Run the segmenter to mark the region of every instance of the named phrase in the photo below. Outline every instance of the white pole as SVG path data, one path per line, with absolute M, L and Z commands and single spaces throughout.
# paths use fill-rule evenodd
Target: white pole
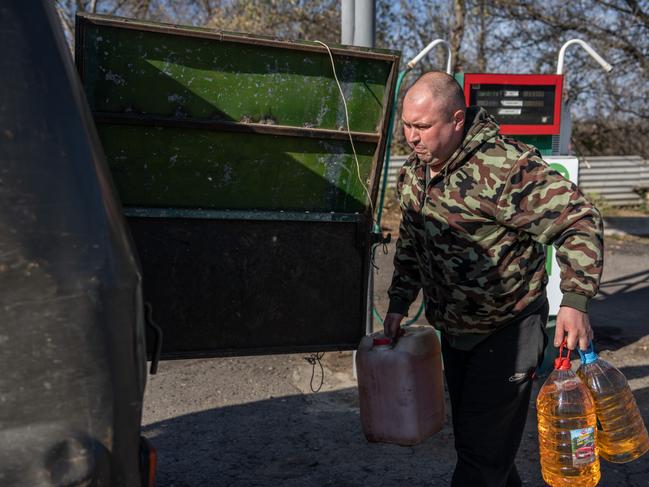
M 354 45 L 354 28 L 355 22 L 354 18 L 355 8 L 355 0 L 341 0 L 341 43 L 347 45 Z
M 446 71 L 449 75 L 453 75 L 452 68 L 452 57 L 450 45 L 447 41 L 440 39 L 436 39 L 431 42 L 410 61 L 407 63 L 407 67 L 411 69 L 431 50 L 436 46 L 441 44 L 446 47 L 447 55 Z
M 571 39 L 563 44 L 559 52 L 557 66 L 557 75 L 564 75 L 564 63 L 565 53 L 568 47 L 574 44 L 578 44 L 594 59 L 595 59 L 606 72 L 612 71 L 613 67 L 596 52 L 591 46 L 581 39 Z M 570 106 L 568 102 L 564 100 L 562 103 L 561 123 L 559 139 L 559 154 L 564 155 L 569 153 L 569 146 L 572 129 Z
M 561 48 L 559 53 L 557 67 L 557 73 L 555 74 L 562 75 L 563 73 L 564 59 L 566 48 L 573 44 L 578 44 L 592 57 L 600 64 L 605 71 L 609 72 L 614 68 L 606 61 L 588 44 L 584 41 L 579 39 L 571 39 L 565 43 Z
M 374 47 L 375 43 L 375 0 L 355 0 L 354 19 L 355 23 L 354 34 L 354 40 L 353 44 L 357 46 L 368 47 Z

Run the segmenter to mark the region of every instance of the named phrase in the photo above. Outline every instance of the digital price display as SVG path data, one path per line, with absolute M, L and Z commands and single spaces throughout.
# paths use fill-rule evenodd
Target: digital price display
M 559 75 L 485 74 L 464 74 L 464 89 L 467 105 L 482 107 L 492 115 L 500 125 L 501 133 L 515 135 L 519 134 L 532 135 L 560 134 L 560 124 L 561 102 L 563 76 Z

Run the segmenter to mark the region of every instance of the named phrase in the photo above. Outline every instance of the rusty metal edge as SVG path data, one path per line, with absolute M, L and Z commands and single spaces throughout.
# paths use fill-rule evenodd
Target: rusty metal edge
M 333 223 L 361 223 L 365 217 L 358 213 L 347 213 L 304 211 L 305 212 L 289 211 L 229 210 L 214 210 L 198 208 L 168 208 L 146 207 L 123 207 L 123 214 L 130 218 L 170 218 L 197 219 L 261 221 L 299 221 Z
M 339 131 L 328 129 L 298 127 L 292 126 L 212 120 L 205 120 L 186 118 L 167 117 L 152 115 L 125 113 L 99 112 L 93 112 L 95 124 L 138 125 L 161 127 L 169 127 L 210 130 L 215 129 L 224 131 L 300 137 L 337 140 L 348 140 L 348 131 Z M 380 139 L 380 133 L 351 132 L 354 141 L 374 143 L 378 143 Z
M 388 79 L 388 88 L 384 94 L 383 105 L 385 113 L 379 128 L 379 143 L 375 151 L 372 165 L 374 169 L 369 180 L 369 190 L 371 201 L 364 213 L 365 219 L 364 232 L 357 237 L 363 248 L 369 248 L 368 252 L 364 255 L 362 272 L 365 277 L 362 284 L 361 303 L 362 308 L 360 315 L 364 318 L 363 324 L 367 333 L 368 319 L 372 321 L 371 286 L 372 279 L 371 254 L 372 243 L 368 239 L 370 232 L 374 231 L 376 204 L 385 156 L 387 133 L 391 112 L 391 102 L 394 98 L 400 58 L 397 58 L 391 67 Z M 383 233 L 380 228 L 376 231 Z
M 181 35 L 190 37 L 273 47 L 312 52 L 327 55 L 327 49 L 311 41 L 288 41 L 257 36 L 253 36 L 249 34 L 210 30 L 198 27 L 164 23 L 155 23 L 139 20 L 107 15 L 79 12 L 75 15 L 81 22 L 82 27 L 86 24 L 102 25 L 111 27 L 146 31 L 172 35 Z M 380 53 L 356 47 L 346 47 L 331 47 L 331 52 L 336 55 L 394 62 L 398 62 L 400 58 L 399 54 Z M 77 28 L 81 25 L 77 21 Z
M 377 199 L 382 170 L 385 159 L 385 154 L 387 139 L 387 133 L 389 126 L 389 121 L 391 114 L 391 101 L 394 100 L 394 92 L 396 88 L 396 81 L 398 73 L 399 61 L 392 65 L 388 80 L 388 88 L 384 93 L 383 107 L 385 107 L 384 114 L 379 131 L 379 139 L 380 143 L 376 149 L 374 165 L 375 169 L 371 176 L 370 183 L 370 192 L 373 202 Z
M 75 46 L 74 59 L 77 70 L 81 83 L 82 88 L 84 88 L 84 80 L 83 49 L 85 46 L 85 30 L 82 24 L 83 20 L 82 17 L 77 14 L 75 18 Z

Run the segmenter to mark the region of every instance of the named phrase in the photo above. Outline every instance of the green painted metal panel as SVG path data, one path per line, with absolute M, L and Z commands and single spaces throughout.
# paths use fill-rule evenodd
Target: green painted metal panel
M 453 76 L 454 78 L 461 87 L 464 88 L 464 72 L 457 72 L 453 74 Z
M 367 197 L 359 182 L 356 167 L 349 142 L 345 141 L 255 134 L 219 132 L 205 130 L 117 125 L 100 125 L 98 129 L 123 205 L 130 206 L 237 209 L 294 210 L 350 212 L 363 212 Z M 355 143 L 362 178 L 368 183 L 376 145 L 368 143 Z
M 537 148 L 542 155 L 552 155 L 552 135 L 518 135 L 512 137 L 526 144 L 531 145 Z
M 325 48 L 306 42 L 282 42 L 251 36 L 89 15 L 77 17 L 77 64 L 120 197 L 125 206 L 279 211 L 370 212 L 368 193 L 375 198 L 384 151 L 387 121 L 399 58 L 396 53 L 332 48 L 334 61 L 347 105 L 350 127 L 358 159 L 358 167 L 349 141 L 343 101 L 334 78 L 330 57 Z
M 213 40 L 93 25 L 86 29 L 84 42 L 86 62 L 83 75 L 92 110 L 103 112 L 134 112 L 205 119 L 272 123 L 277 125 L 300 126 L 339 129 L 346 127 L 343 105 L 332 72 L 331 62 L 327 54 L 232 42 L 217 42 Z M 351 130 L 377 133 L 382 119 L 384 97 L 391 64 L 384 61 L 339 56 L 335 60 L 338 76 L 344 91 L 349 110 Z

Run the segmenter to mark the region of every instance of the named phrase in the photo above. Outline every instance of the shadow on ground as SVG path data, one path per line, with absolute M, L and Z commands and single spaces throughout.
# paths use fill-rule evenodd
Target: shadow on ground
M 649 333 L 649 269 L 626 275 L 602 283 L 598 296 L 590 302 L 589 312 L 598 350 L 615 350 L 635 342 Z
M 248 366 L 244 360 L 228 362 L 228 368 L 215 358 L 209 368 L 186 367 L 168 371 L 168 381 L 190 382 L 199 373 L 203 382 L 212 386 L 218 381 L 220 391 L 200 391 L 199 397 L 186 397 L 186 389 L 163 387 L 157 392 L 151 388 L 151 398 L 163 399 L 177 390 L 178 398 L 158 410 L 173 418 L 152 423 L 144 427 L 145 435 L 153 441 L 159 452 L 158 487 L 221 486 L 370 486 L 449 486 L 455 459 L 449 417 L 443 430 L 422 444 L 411 448 L 366 442 L 361 431 L 356 387 L 348 387 L 329 392 L 289 395 L 259 400 L 250 400 L 268 396 L 263 387 L 268 378 L 260 375 L 265 368 Z M 590 303 L 590 314 L 596 337 L 596 346 L 606 359 L 616 364 L 634 385 L 634 393 L 645 422 L 649 422 L 649 271 L 635 271 L 646 268 L 646 245 L 637 245 L 627 252 L 621 243 L 623 253 L 608 258 L 611 279 L 603 282 L 600 295 Z M 535 398 L 544 379 L 536 380 L 526 428 L 516 462 L 525 487 L 542 487 L 537 440 Z M 633 462 L 621 466 L 603 461 L 601 487 L 649 487 L 649 454 Z M 383 298 L 382 306 L 388 306 L 384 297 L 390 277 L 389 264 L 390 257 L 377 252 L 386 269 L 376 281 L 375 293 Z M 213 408 L 203 401 L 218 393 L 248 397 L 237 404 Z M 259 395 L 236 394 L 226 387 L 233 382 L 240 393 L 252 380 L 261 381 Z M 178 415 L 177 410 L 195 403 L 205 404 L 200 412 Z M 291 382 L 291 374 L 279 376 L 274 379 Z M 264 364 L 262 357 L 250 362 Z
M 214 409 L 178 417 L 147 426 L 144 430 L 146 436 L 153 441 L 159 453 L 158 486 L 188 487 L 193 486 L 393 486 L 405 483 L 410 486 L 449 486 L 455 457 L 448 417 L 443 430 L 422 444 L 414 447 L 367 443 L 361 432 L 355 387 L 337 391 L 306 396 L 297 395 Z M 526 429 L 517 459 L 517 464 L 525 486 L 543 486 L 540 473 L 534 402 L 533 398 Z M 629 464 L 619 465 L 602 462 L 602 487 L 637 487 L 649 485 L 649 455 Z M 649 418 L 649 387 L 635 392 L 646 422 Z M 535 398 L 541 384 L 538 380 L 533 393 Z
M 290 396 L 225 407 L 177 417 L 144 427 L 145 435 L 152 440 L 159 453 L 158 485 L 179 487 L 209 485 L 218 486 L 390 486 L 405 482 L 409 485 L 448 485 L 455 457 L 449 423 L 443 430 L 423 444 L 413 447 L 367 443 L 361 431 L 356 387 L 332 392 Z

